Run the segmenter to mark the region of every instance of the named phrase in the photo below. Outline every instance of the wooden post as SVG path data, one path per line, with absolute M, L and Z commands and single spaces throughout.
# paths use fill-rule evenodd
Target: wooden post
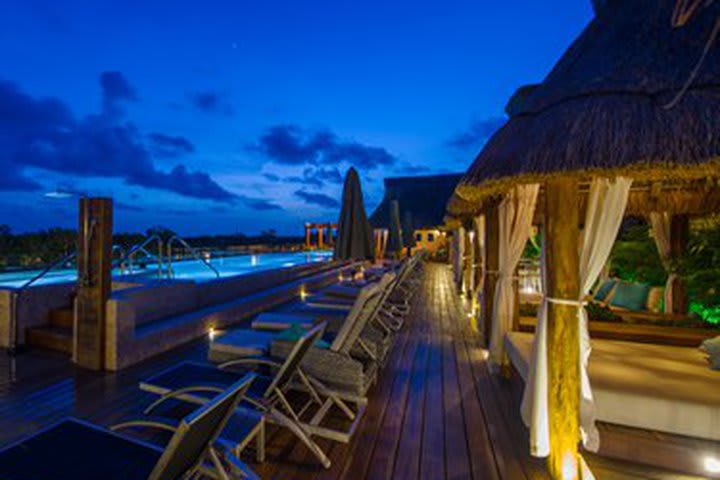
M 312 248 L 311 237 L 311 232 L 310 225 L 306 224 L 305 227 L 305 244 L 307 249 L 311 249 Z
M 671 259 L 678 259 L 685 255 L 689 238 L 689 217 L 686 215 L 673 215 L 671 219 L 670 232 L 670 243 Z M 670 312 L 674 314 L 687 314 L 688 310 L 688 300 L 685 282 L 678 276 L 673 283 L 671 307 Z
M 482 283 L 482 278 L 484 274 L 484 266 L 482 263 L 482 255 L 481 246 L 482 242 L 480 238 L 480 235 L 485 233 L 475 230 L 474 242 L 473 243 L 475 268 L 474 269 L 474 282 L 475 290 L 474 294 L 475 296 Z
M 100 371 L 104 366 L 106 303 L 111 293 L 112 233 L 112 200 L 108 198 L 81 198 L 80 203 L 80 218 L 77 261 L 78 277 L 74 331 L 74 346 L 73 359 L 80 366 Z
M 322 226 L 318 226 L 317 228 L 318 242 L 318 249 L 320 249 L 324 248 L 324 244 L 323 233 L 324 228 Z
M 482 304 L 480 308 L 482 325 L 481 330 L 486 344 L 489 344 L 491 333 L 492 314 L 493 310 L 494 298 L 498 276 L 499 260 L 499 203 L 495 201 L 487 206 L 484 211 L 485 219 L 485 278 L 483 287 Z
M 550 449 L 548 468 L 552 478 L 559 480 L 575 480 L 579 478 L 578 459 L 580 391 L 579 360 L 579 327 L 577 306 L 561 304 L 550 302 L 548 306 L 548 394 Z M 545 250 L 548 277 L 547 296 L 554 299 L 579 300 L 579 262 L 578 253 L 579 231 L 578 210 L 575 206 L 579 203 L 578 187 L 576 179 L 561 178 L 548 181 L 545 186 Z

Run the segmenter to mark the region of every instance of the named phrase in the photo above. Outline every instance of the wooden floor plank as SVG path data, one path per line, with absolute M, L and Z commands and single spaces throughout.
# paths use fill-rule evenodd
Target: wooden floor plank
M 429 338 L 423 337 L 417 350 L 413 366 L 413 371 L 411 376 L 407 403 L 405 409 L 404 420 L 394 461 L 394 473 L 391 478 L 399 480 L 410 480 L 418 478 L 420 465 L 419 460 L 423 442 L 423 420 L 426 388 L 427 364 L 429 349 Z M 432 437 L 427 441 L 432 442 Z

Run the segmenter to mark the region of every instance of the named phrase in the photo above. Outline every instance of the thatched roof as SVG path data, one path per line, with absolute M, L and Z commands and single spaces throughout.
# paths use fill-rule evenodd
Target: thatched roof
M 385 192 L 383 199 L 370 217 L 371 224 L 376 228 L 389 228 L 390 222 L 391 203 L 397 200 L 400 210 L 400 218 L 404 219 L 409 215 L 414 229 L 427 228 L 434 228 L 442 225 L 446 204 L 463 174 L 446 174 L 444 175 L 387 178 L 384 180 Z
M 512 118 L 490 140 L 467 172 L 456 192 L 462 200 L 476 203 L 486 197 L 504 191 L 511 183 L 540 181 L 550 175 L 563 174 L 588 178 L 594 174 L 625 174 L 645 182 L 663 182 L 694 181 L 720 175 L 720 41 L 711 47 L 688 89 L 672 107 L 668 108 L 691 76 L 706 46 L 720 11 L 720 0 L 701 7 L 685 26 L 673 28 L 670 21 L 676 0 L 606 0 L 595 18 L 562 57 L 542 84 L 524 89 L 512 99 L 507 109 Z M 692 184 L 706 190 L 709 183 Z

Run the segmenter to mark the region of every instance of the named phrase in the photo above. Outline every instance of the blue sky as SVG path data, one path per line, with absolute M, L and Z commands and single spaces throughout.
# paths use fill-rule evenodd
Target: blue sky
M 0 18 L 0 164 L 0 221 L 19 231 L 76 224 L 75 201 L 48 199 L 43 193 L 57 189 L 111 196 L 116 200 L 115 231 L 143 230 L 158 223 L 184 234 L 254 232 L 270 228 L 289 234 L 301 234 L 303 222 L 336 219 L 343 172 L 352 164 L 360 170 L 368 210 L 382 198 L 382 179 L 387 176 L 465 171 L 489 134 L 502 122 L 505 102 L 519 85 L 540 81 L 592 16 L 591 1 L 546 0 L 425 2 L 421 1 L 279 1 L 68 1 L 5 0 Z

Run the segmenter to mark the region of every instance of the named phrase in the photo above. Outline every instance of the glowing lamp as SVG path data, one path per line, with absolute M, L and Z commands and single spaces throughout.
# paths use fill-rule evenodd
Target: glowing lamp
M 578 478 L 578 467 L 576 457 L 576 455 L 571 452 L 568 452 L 563 455 L 562 464 L 562 476 L 563 480 L 574 480 Z
M 300 288 L 299 296 L 300 296 L 301 301 L 305 301 L 308 295 L 303 285 L 303 287 Z
M 217 332 L 215 328 L 214 327 L 210 327 L 208 330 L 208 336 L 211 341 L 213 341 L 217 335 Z
M 720 458 L 716 457 L 708 456 L 704 460 L 704 467 L 707 472 L 714 475 L 720 474 Z

